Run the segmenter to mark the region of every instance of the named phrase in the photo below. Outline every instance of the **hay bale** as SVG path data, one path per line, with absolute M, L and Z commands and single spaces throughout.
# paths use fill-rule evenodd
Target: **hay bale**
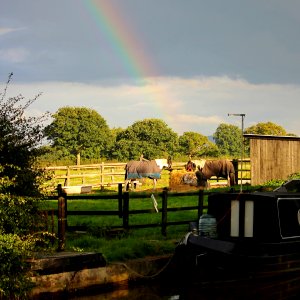
M 184 183 L 183 179 L 185 175 L 190 174 L 191 174 L 191 176 L 195 173 L 191 172 L 188 172 L 185 170 L 174 170 L 170 173 L 169 182 L 169 189 L 175 191 L 182 191 L 197 190 L 200 188 L 194 185 Z
M 185 174 L 188 172 L 184 170 L 174 170 L 170 173 L 169 182 L 169 186 L 170 188 L 175 187 L 183 183 L 182 179 L 184 174 Z

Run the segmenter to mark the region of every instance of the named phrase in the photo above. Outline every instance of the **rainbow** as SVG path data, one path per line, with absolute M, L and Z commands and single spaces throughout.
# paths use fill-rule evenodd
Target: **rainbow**
M 174 112 L 167 114 L 170 110 L 170 103 L 172 103 L 172 98 L 169 94 L 169 92 L 163 89 L 157 82 L 155 78 L 157 78 L 159 74 L 158 70 L 154 63 L 142 44 L 138 34 L 131 24 L 126 20 L 126 16 L 121 11 L 121 7 L 114 5 L 113 1 L 107 0 L 84 0 L 84 6 L 89 15 L 93 20 L 96 27 L 100 34 L 104 36 L 109 46 L 115 53 L 122 63 L 128 74 L 134 77 L 140 85 L 142 85 L 147 89 L 147 93 L 151 96 L 151 100 L 156 108 L 156 118 L 162 118 L 169 123 L 173 123 L 173 116 Z M 167 124 L 173 128 L 174 124 Z
M 85 2 L 86 4 L 86 8 L 93 19 L 97 27 L 105 37 L 111 47 L 121 60 L 129 73 L 139 78 L 145 78 L 145 75 L 154 74 L 153 65 L 150 61 L 150 56 L 146 55 L 146 51 L 138 38 L 138 34 L 134 30 L 132 26 L 126 20 L 121 13 L 118 6 L 114 5 L 113 1 L 101 0 L 89 0 Z

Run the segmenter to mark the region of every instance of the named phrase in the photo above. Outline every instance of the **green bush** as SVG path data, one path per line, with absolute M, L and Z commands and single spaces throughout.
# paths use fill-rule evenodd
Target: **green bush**
M 0 194 L 0 230 L 4 233 L 9 233 L 21 235 L 26 235 L 33 231 L 39 224 L 42 220 L 38 215 L 38 201 L 32 198 L 16 196 L 14 196 L 7 194 Z
M 293 173 L 288 176 L 287 179 L 287 180 L 279 179 L 273 179 L 266 182 L 261 186 L 270 187 L 274 187 L 272 188 L 278 187 L 285 183 L 288 180 L 297 179 L 300 179 L 300 172 L 296 172 L 298 173 Z
M 44 220 L 38 213 L 38 206 L 41 202 L 33 198 L 16 196 L 6 194 L 0 194 L 0 299 L 23 299 L 27 298 L 28 293 L 32 287 L 30 269 L 28 262 L 28 258 L 33 257 L 34 253 L 41 250 L 49 249 L 50 244 L 53 240 L 53 235 L 45 231 Z
M 29 255 L 33 246 L 33 242 L 30 240 L 22 240 L 18 235 L 14 234 L 3 234 L 3 232 L 0 236 L 0 299 L 23 299 L 27 297 L 32 285 L 30 278 L 27 275 L 29 270 L 29 266 L 27 262 L 26 262 Z
M 44 231 L 42 219 L 39 215 L 38 210 L 38 202 L 33 198 L 23 196 L 41 196 L 42 191 L 40 189 L 47 176 L 46 172 L 37 166 L 37 157 L 45 152 L 41 147 L 44 135 L 44 123 L 50 113 L 46 113 L 39 117 L 27 117 L 25 111 L 33 102 L 39 98 L 40 94 L 31 99 L 27 100 L 21 95 L 14 97 L 7 97 L 7 91 L 13 74 L 11 73 L 2 92 L 0 92 L 0 102 L 1 106 L 0 115 L 0 225 L 0 299 L 22 299 L 26 298 L 31 286 L 29 270 L 27 263 L 27 258 L 33 255 L 33 250 L 39 250 L 47 245 L 44 238 L 48 236 Z
M 296 179 L 300 179 L 300 172 L 295 172 L 297 173 L 293 173 L 288 176 L 288 180 Z

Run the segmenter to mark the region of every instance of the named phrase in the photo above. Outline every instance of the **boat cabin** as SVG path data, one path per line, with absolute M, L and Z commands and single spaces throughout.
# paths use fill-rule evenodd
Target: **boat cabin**
M 300 192 L 293 193 L 279 190 L 280 191 L 266 192 L 244 193 L 235 193 L 213 194 L 208 197 L 208 209 L 207 213 L 216 219 L 217 227 L 217 238 L 221 240 L 235 241 L 240 240 L 254 240 L 258 242 L 276 243 L 285 241 L 300 240 Z

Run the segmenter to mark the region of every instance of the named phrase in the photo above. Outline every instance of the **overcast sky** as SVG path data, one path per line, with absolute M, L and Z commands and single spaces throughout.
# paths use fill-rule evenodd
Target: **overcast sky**
M 110 127 L 126 127 L 146 118 L 161 118 L 176 132 L 194 131 L 206 135 L 212 135 L 221 122 L 241 126 L 241 117 L 229 117 L 228 113 L 245 113 L 245 128 L 261 122 L 273 122 L 283 127 L 290 133 L 300 135 L 300 13 L 300 0 L 110 0 L 81 1 L 77 0 L 0 0 L 0 87 L 2 92 L 9 73 L 13 72 L 13 79 L 8 91 L 8 96 L 22 95 L 29 99 L 42 92 L 42 96 L 29 108 L 28 114 L 38 114 L 48 111 L 54 113 L 62 106 L 85 106 L 96 110 L 107 122 Z

